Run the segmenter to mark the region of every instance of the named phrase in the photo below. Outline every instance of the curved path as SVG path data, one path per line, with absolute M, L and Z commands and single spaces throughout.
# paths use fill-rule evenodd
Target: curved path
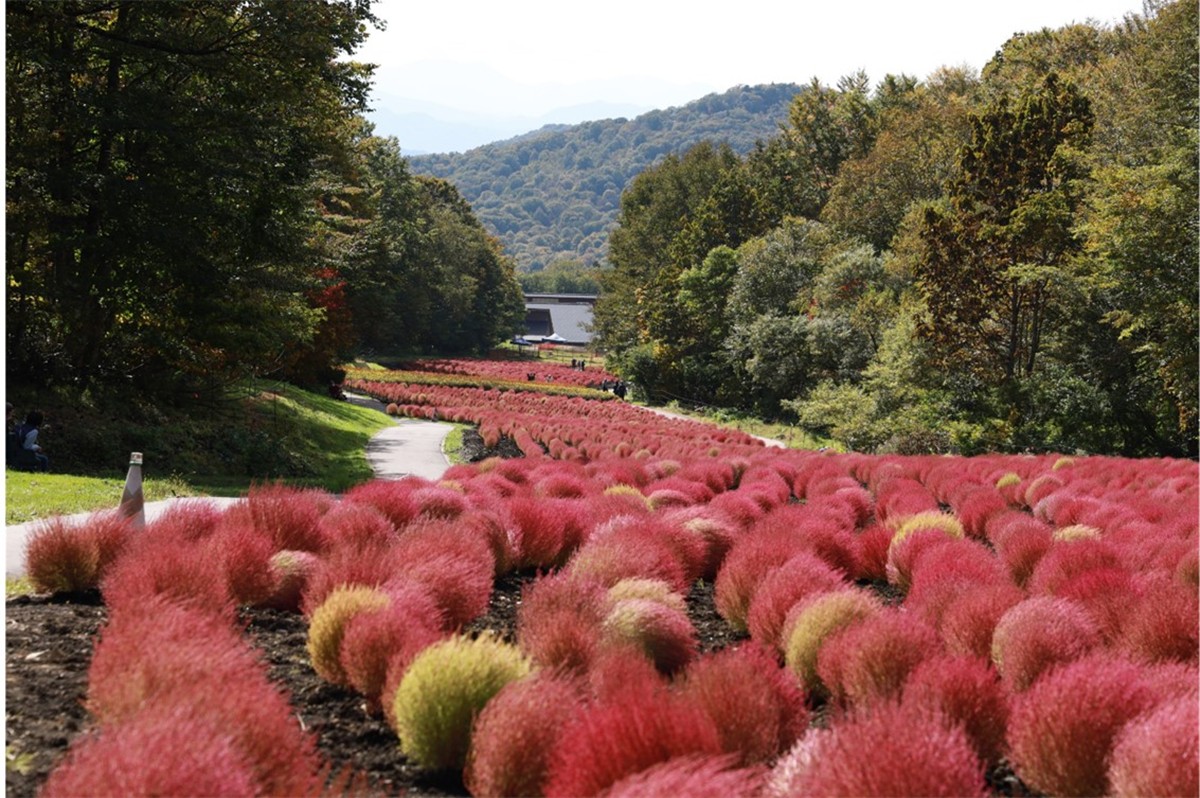
M 366 457 L 378 479 L 398 479 L 408 476 L 417 476 L 432 480 L 438 480 L 451 464 L 442 449 L 444 439 L 453 428 L 451 424 L 407 419 L 395 419 L 393 425 L 382 430 L 367 442 Z M 21 576 L 25 570 L 25 542 L 27 535 L 44 520 L 37 520 L 26 523 L 6 526 L 5 571 L 7 577 Z M 237 498 L 215 497 L 194 497 L 147 502 L 144 507 L 146 522 L 152 522 L 168 508 L 182 502 L 204 502 L 225 507 L 241 500 Z M 348 394 L 347 399 L 355 404 L 384 411 L 385 405 L 366 397 Z M 90 516 L 91 511 L 64 516 L 68 523 L 77 523 Z
M 366 445 L 366 457 L 378 479 L 400 479 L 408 475 L 433 480 L 439 479 L 451 465 L 443 450 L 444 440 L 454 426 L 448 423 L 399 418 L 372 437 Z M 20 576 L 25 572 L 25 537 L 43 521 L 38 520 L 6 527 L 5 570 L 7 576 Z M 145 503 L 146 522 L 152 522 L 169 507 L 181 502 L 206 502 L 225 507 L 241 500 L 237 498 L 208 497 L 163 500 Z M 384 404 L 368 397 L 347 393 L 347 401 L 384 412 Z M 66 516 L 67 523 L 76 523 L 88 517 L 91 512 Z M 645 408 L 650 411 L 673 417 L 683 417 L 665 410 Z M 764 438 L 768 446 L 784 446 L 782 442 Z

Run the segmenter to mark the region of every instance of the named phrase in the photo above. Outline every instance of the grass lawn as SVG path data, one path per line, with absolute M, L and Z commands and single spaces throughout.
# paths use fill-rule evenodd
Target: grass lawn
M 304 463 L 305 477 L 284 477 L 283 482 L 341 492 L 373 477 L 365 456 L 365 446 L 371 435 L 393 423 L 385 414 L 280 383 L 258 383 L 252 393 L 241 398 L 247 423 L 255 423 L 258 430 L 272 430 L 272 445 L 287 450 L 287 458 Z M 118 505 L 126 476 L 123 472 L 106 474 L 32 473 L 5 470 L 5 524 L 14 524 L 52 516 L 114 507 Z M 146 453 L 143 487 L 146 501 L 185 496 L 242 496 L 258 479 L 238 473 L 174 473 L 162 463 L 175 452 Z

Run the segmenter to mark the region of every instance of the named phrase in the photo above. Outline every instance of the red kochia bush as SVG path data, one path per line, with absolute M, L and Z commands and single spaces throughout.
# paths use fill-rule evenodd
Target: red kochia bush
M 441 639 L 443 626 L 437 604 L 421 585 L 392 582 L 385 589 L 390 604 L 378 610 L 355 613 L 345 624 L 339 646 L 339 664 L 350 686 L 366 698 L 370 711 L 378 711 L 382 705 L 384 685 L 390 668 L 403 668 L 425 647 Z
M 848 586 L 842 574 L 814 555 L 800 551 L 779 567 L 767 573 L 751 599 L 747 612 L 747 627 L 751 638 L 773 649 L 780 649 L 780 639 L 785 619 L 792 607 L 809 597 Z
M 834 722 L 828 730 L 813 729 L 777 764 L 764 795 L 776 798 L 787 796 L 842 796 L 860 798 L 892 796 L 938 796 L 957 797 L 987 795 L 983 768 L 963 730 L 938 713 L 887 702 Z
M 563 729 L 553 753 L 544 792 L 548 798 L 570 798 L 597 794 L 624 778 L 676 757 L 696 754 L 714 756 L 722 753 L 717 729 L 703 710 L 661 688 L 644 686 L 628 689 L 608 701 L 595 703 L 578 713 Z
M 542 674 L 535 674 L 505 686 L 487 703 L 475 722 L 463 781 L 473 796 L 539 796 L 548 770 L 550 753 L 554 750 L 562 727 L 583 708 L 583 697 L 578 686 L 563 678 Z
M 1109 794 L 1106 766 L 1116 738 L 1123 727 L 1153 705 L 1154 695 L 1140 668 L 1130 662 L 1107 655 L 1094 655 L 1062 666 L 1047 674 L 1014 700 L 1008 731 L 1009 758 L 1021 779 L 1036 791 L 1051 795 L 1088 796 Z
M 993 662 L 1010 688 L 1018 692 L 1025 690 L 1043 673 L 1052 666 L 1077 659 L 1101 644 L 1100 628 L 1083 607 L 1070 600 L 1044 596 L 1028 599 L 1010 608 L 998 622 L 993 635 L 991 654 Z
M 737 541 L 728 553 L 718 572 L 714 585 L 714 601 L 717 611 L 736 631 L 747 631 L 747 614 L 754 595 L 769 572 L 781 566 L 803 549 L 802 543 L 790 536 L 778 533 L 759 535 L 749 533 Z
M 147 706 L 188 708 L 230 736 L 236 749 L 250 762 L 263 793 L 292 794 L 297 790 L 297 779 L 309 778 L 319 767 L 314 738 L 302 732 L 295 720 L 287 698 L 271 683 L 257 655 L 230 624 L 221 618 L 159 598 L 147 597 L 140 607 L 112 615 L 96 647 L 89 670 L 87 707 L 102 725 L 122 722 Z
M 835 701 L 850 706 L 862 707 L 899 695 L 905 681 L 913 669 L 924 660 L 939 653 L 942 649 L 936 632 L 916 615 L 900 610 L 884 610 L 838 631 L 829 637 L 818 651 L 817 673 Z
M 945 610 L 941 617 L 939 630 L 948 653 L 970 655 L 990 660 L 993 635 L 1000 618 L 1010 609 L 1025 598 L 1021 590 L 1008 582 L 967 587 Z
M 61 517 L 42 522 L 34 529 L 26 544 L 26 571 L 37 590 L 53 592 L 72 592 L 96 588 L 117 556 L 124 548 L 130 534 L 127 520 L 113 512 L 94 514 L 78 525 L 71 525 Z
M 771 511 L 754 525 L 752 535 L 774 534 L 794 538 L 801 548 L 823 560 L 832 567 L 847 574 L 854 572 L 857 566 L 856 547 L 852 532 L 855 527 L 855 521 L 828 500 L 818 500 L 819 504 L 805 505 L 786 505 Z
M 340 546 L 334 548 L 312 566 L 304 585 L 299 607 L 306 617 L 310 617 L 334 589 L 346 585 L 357 585 L 367 587 L 380 587 L 398 574 L 400 566 L 397 547 L 373 547 L 366 549 L 350 546 Z
M 276 587 L 276 577 L 271 568 L 271 561 L 276 552 L 274 540 L 248 523 L 221 523 L 202 548 L 205 558 L 217 565 L 223 571 L 231 597 L 238 605 L 259 605 L 270 599 Z
M 1014 583 L 1022 587 L 1026 585 L 1039 562 L 1050 549 L 1053 543 L 1053 532 L 1051 528 L 1022 513 L 1013 513 L 1016 518 L 999 527 L 991 537 L 998 556 L 1005 564 Z
M 1200 654 L 1200 601 L 1195 590 L 1172 582 L 1166 582 L 1150 589 L 1129 608 L 1116 645 L 1139 661 L 1150 662 L 1167 661 L 1196 662 Z
M 599 645 L 600 625 L 607 610 L 607 592 L 603 585 L 591 580 L 576 578 L 566 573 L 542 577 L 523 590 L 517 617 L 517 638 L 519 645 L 538 666 L 582 672 L 587 670 Z
M 1140 798 L 1144 796 L 1192 796 L 1200 794 L 1200 738 L 1196 732 L 1200 727 L 1200 710 L 1193 697 L 1167 701 L 1149 713 L 1127 724 L 1117 736 L 1109 762 L 1108 777 L 1111 794 L 1120 798 Z
M 996 765 L 1003 754 L 1008 712 L 1008 696 L 1001 683 L 999 676 L 986 660 L 968 656 L 939 656 L 925 660 L 914 669 L 904 686 L 903 703 L 941 712 L 951 721 L 962 726 L 981 760 L 988 766 Z
M 123 556 L 115 562 L 101 582 L 101 589 L 105 603 L 113 613 L 128 609 L 134 611 L 151 596 L 162 596 L 212 612 L 220 612 L 232 619 L 234 604 L 223 571 L 204 561 L 207 553 L 202 544 L 185 545 L 176 540 L 154 538 L 143 534 L 128 546 Z
M 1032 595 L 1057 595 L 1061 586 L 1080 574 L 1097 568 L 1122 569 L 1121 558 L 1115 548 L 1103 540 L 1092 539 L 1056 540 L 1037 563 L 1029 579 L 1028 588 Z
M 52 772 L 39 794 L 48 798 L 73 798 L 84 795 L 100 798 L 124 798 L 128 796 L 173 795 L 255 796 L 261 794 L 253 768 L 227 734 L 210 719 L 200 716 L 189 707 L 152 707 L 119 723 L 80 737 L 73 743 L 64 762 Z
M 893 531 L 880 524 L 873 524 L 854 537 L 855 544 L 856 570 L 852 575 L 855 579 L 863 579 L 871 581 L 882 581 L 886 579 L 886 567 Z
M 552 499 L 529 496 L 518 496 L 508 502 L 508 510 L 516 526 L 520 531 L 517 567 L 557 568 L 565 563 L 583 541 L 584 529 L 581 503 L 571 499 Z
M 737 768 L 731 766 L 729 757 L 686 756 L 671 759 L 624 778 L 609 787 L 604 793 L 605 798 L 679 798 L 684 795 L 690 798 L 729 798 L 733 796 L 750 796 L 759 795 L 767 771 L 761 766 Z
M 931 625 L 939 628 L 945 614 L 967 590 L 981 586 L 1002 584 L 1011 587 L 1004 568 L 984 546 L 970 540 L 963 539 L 949 541 L 918 555 L 909 591 L 904 605 L 922 614 Z
M 685 592 L 690 588 L 681 559 L 665 539 L 661 524 L 645 523 L 638 519 L 626 516 L 614 519 L 595 531 L 591 539 L 578 550 L 567 566 L 570 572 L 611 586 L 624 579 L 640 577 L 665 581 L 676 591 Z
M 665 673 L 674 673 L 691 661 L 697 651 L 697 633 L 685 612 L 651 599 L 634 598 L 621 600 L 614 603 L 605 618 L 602 628 L 601 643 L 606 646 L 612 645 L 636 648 L 652 661 L 658 669 Z
M 417 488 L 429 485 L 428 481 L 413 476 L 399 480 L 373 480 L 353 487 L 344 494 L 343 503 L 361 503 L 371 506 L 380 512 L 397 528 L 403 527 L 416 516 L 419 507 L 412 494 Z
M 322 491 L 292 488 L 280 484 L 255 486 L 250 489 L 245 500 L 235 505 L 227 512 L 234 513 L 245 512 L 250 516 L 254 527 L 274 539 L 276 549 L 289 549 L 321 552 L 327 544 L 318 527 L 320 517 L 333 505 L 333 498 Z
M 754 643 L 747 643 L 702 657 L 691 664 L 678 682 L 680 695 L 703 709 L 715 724 L 724 750 L 743 765 L 768 762 L 792 746 L 808 725 L 808 713 L 804 696 L 791 673 L 781 668 L 773 655 L 766 649 Z
M 377 508 L 364 502 L 343 501 L 328 511 L 318 522 L 318 528 L 322 537 L 332 546 L 362 548 L 377 546 L 385 546 L 395 540 L 396 528 L 384 513 Z
M 392 556 L 397 564 L 396 575 L 422 584 L 435 599 L 447 630 L 456 629 L 483 614 L 487 609 L 494 581 L 494 556 L 488 541 L 468 528 L 452 522 L 426 522 L 410 527 L 392 549 Z

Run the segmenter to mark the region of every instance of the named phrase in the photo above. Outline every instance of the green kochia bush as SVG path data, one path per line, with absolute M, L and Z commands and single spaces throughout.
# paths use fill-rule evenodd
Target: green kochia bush
M 350 679 L 341 662 L 341 645 L 347 626 L 353 617 L 362 612 L 383 610 L 389 603 L 388 595 L 379 589 L 353 585 L 335 588 L 315 610 L 310 621 L 307 648 L 314 668 L 321 677 L 335 684 L 349 685 Z
M 528 674 L 531 669 L 530 662 L 518 649 L 491 636 L 472 638 L 459 635 L 428 647 L 412 661 L 397 690 L 393 702 L 393 721 L 403 753 L 418 766 L 431 770 L 463 768 L 469 748 L 473 723 L 488 701 L 506 685 Z

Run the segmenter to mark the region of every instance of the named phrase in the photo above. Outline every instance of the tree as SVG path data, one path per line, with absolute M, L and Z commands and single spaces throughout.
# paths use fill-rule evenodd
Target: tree
M 318 271 L 307 252 L 316 161 L 339 146 L 339 126 L 365 105 L 369 71 L 341 58 L 355 50 L 373 19 L 366 0 L 331 0 L 303 5 L 273 2 L 85 2 L 6 4 L 8 353 L 9 378 L 44 384 L 89 385 L 135 378 L 147 390 L 198 386 L 218 376 L 270 369 L 291 342 L 310 339 L 322 314 L 307 301 Z
M 821 215 L 822 220 L 849 234 L 863 237 L 879 251 L 887 249 L 908 209 L 913 203 L 934 200 L 941 196 L 942 189 L 955 175 L 957 150 L 969 138 L 968 115 L 972 88 L 978 84 L 973 76 L 965 75 L 953 83 L 948 83 L 948 72 L 937 77 L 942 82 L 930 87 L 921 86 L 895 96 L 899 89 L 892 87 L 880 96 L 879 131 L 869 151 L 842 164 Z
M 1092 157 L 1094 179 L 1081 232 L 1086 236 L 1084 259 L 1089 267 L 1093 300 L 1119 336 L 1117 343 L 1134 363 L 1132 374 L 1118 375 L 1122 386 L 1152 384 L 1159 388 L 1152 396 L 1137 390 L 1143 410 L 1154 412 L 1161 405 L 1159 430 L 1147 431 L 1141 423 L 1132 428 L 1149 451 L 1197 452 L 1197 341 L 1200 337 L 1196 310 L 1198 289 L 1196 265 L 1200 256 L 1197 203 L 1200 192 L 1196 157 L 1200 120 L 1196 63 L 1200 61 L 1195 33 L 1198 13 L 1194 3 L 1152 4 L 1150 18 L 1130 18 L 1122 32 L 1123 47 L 1101 69 L 1097 93 L 1105 102 L 1097 132 L 1098 147 Z M 1114 397 L 1116 404 L 1127 401 L 1127 394 Z
M 948 200 L 927 206 L 920 235 L 926 249 L 916 277 L 929 314 L 920 331 L 944 367 L 971 371 L 990 383 L 1012 391 L 1033 374 L 1046 330 L 1053 317 L 1057 285 L 1068 278 L 1068 264 L 1082 243 L 1072 230 L 1080 203 L 1081 168 L 1076 149 L 1086 144 L 1092 123 L 1090 104 L 1073 86 L 1052 74 L 1013 101 L 1003 96 L 971 120 L 971 140 L 960 152 L 959 177 L 950 185 Z

